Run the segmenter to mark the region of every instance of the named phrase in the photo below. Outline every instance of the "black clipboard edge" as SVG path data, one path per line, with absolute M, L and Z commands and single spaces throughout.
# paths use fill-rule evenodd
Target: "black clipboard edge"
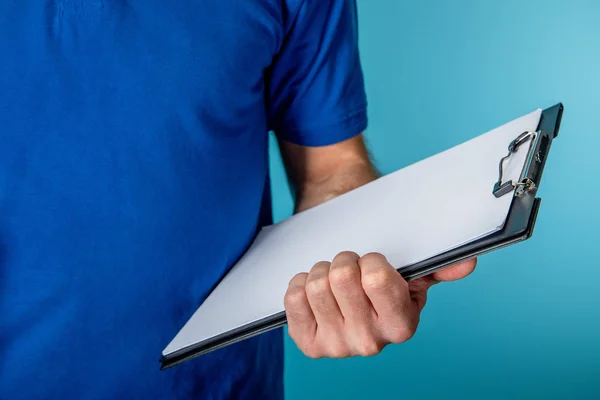
M 564 107 L 561 102 L 543 111 L 537 129 L 547 133 L 551 139 L 547 147 L 543 162 L 537 172 L 536 188 L 521 197 L 515 197 L 509 211 L 509 216 L 502 230 L 496 233 L 424 261 L 399 269 L 399 273 L 407 280 L 413 280 L 458 263 L 508 246 L 528 239 L 532 237 L 542 199 L 536 197 L 537 192 L 553 139 L 557 137 L 562 119 Z M 235 343 L 284 326 L 287 322 L 284 311 L 217 336 L 208 341 L 189 346 L 160 359 L 162 370 L 168 369 L 184 362 Z
M 285 311 L 272 316 L 244 326 L 213 338 L 210 342 L 191 346 L 174 353 L 168 357 L 161 358 L 161 370 L 167 369 L 202 355 L 277 328 L 285 326 L 287 322 Z M 466 251 L 457 251 L 452 258 L 446 258 L 441 262 L 436 262 L 436 259 L 431 259 L 407 268 L 403 268 L 400 272 L 406 280 L 412 280 L 469 259 L 527 239 L 532 236 L 535 223 L 541 200 L 535 199 L 530 220 L 527 229 L 520 234 L 488 246 L 482 243 L 478 246 L 474 246 Z M 446 252 L 439 257 L 447 256 Z

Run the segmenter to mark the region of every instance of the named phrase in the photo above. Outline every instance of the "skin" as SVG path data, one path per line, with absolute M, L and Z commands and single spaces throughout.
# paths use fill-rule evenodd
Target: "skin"
M 476 265 L 476 258 L 409 282 L 405 281 L 383 254 L 374 253 L 359 255 L 350 250 L 337 255 L 331 260 L 318 262 L 306 273 L 299 273 L 290 282 L 284 299 L 289 335 L 303 353 L 310 358 L 343 358 L 355 356 L 372 356 L 381 352 L 387 345 L 403 343 L 415 334 L 427 297 L 428 289 L 439 283 L 462 279 L 472 273 Z M 359 135 L 342 143 L 321 147 L 305 147 L 286 142 L 279 143 L 283 158 L 296 198 L 296 212 L 303 211 L 376 179 L 379 175 L 371 163 L 363 136 Z

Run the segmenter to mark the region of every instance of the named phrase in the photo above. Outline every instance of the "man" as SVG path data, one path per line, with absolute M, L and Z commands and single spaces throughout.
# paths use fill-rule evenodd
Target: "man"
M 175 399 L 282 398 L 282 331 L 274 331 L 231 346 L 165 371 L 159 371 L 158 355 L 228 269 L 243 252 L 261 225 L 269 223 L 267 132 L 276 132 L 296 194 L 298 212 L 377 178 L 360 136 L 367 124 L 365 95 L 357 45 L 356 6 L 352 0 L 238 0 L 234 1 L 60 0 L 42 2 L 3 0 L 0 9 L 0 399 Z M 377 354 L 386 344 L 404 342 L 414 333 L 428 287 L 439 281 L 462 278 L 474 269 L 472 261 L 407 285 L 380 254 L 356 255 L 349 249 L 328 263 L 319 263 L 291 280 L 285 299 L 290 335 L 308 357 L 343 357 Z

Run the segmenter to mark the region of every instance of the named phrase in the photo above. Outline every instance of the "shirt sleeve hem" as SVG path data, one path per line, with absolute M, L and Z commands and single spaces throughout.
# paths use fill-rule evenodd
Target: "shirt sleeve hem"
M 275 134 L 281 139 L 301 146 L 314 147 L 325 146 L 335 144 L 352 138 L 364 132 L 368 125 L 368 120 L 366 108 L 367 107 L 363 106 L 347 114 L 343 117 L 326 124 L 309 126 L 281 131 L 275 131 Z

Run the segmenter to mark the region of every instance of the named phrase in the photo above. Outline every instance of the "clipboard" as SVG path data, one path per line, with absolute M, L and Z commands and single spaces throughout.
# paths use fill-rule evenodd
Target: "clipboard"
M 504 157 L 497 160 L 498 168 L 497 181 L 489 183 L 489 190 L 496 199 L 507 199 L 512 197 L 505 221 L 501 229 L 444 252 L 415 263 L 398 268 L 398 272 L 407 280 L 412 280 L 432 273 L 443 268 L 528 239 L 532 236 L 541 201 L 537 194 L 553 140 L 558 136 L 564 108 L 561 102 L 542 111 L 536 129 L 518 133 L 510 143 Z M 161 370 L 167 369 L 207 353 L 285 325 L 287 321 L 285 312 L 281 311 L 225 331 L 207 338 L 171 350 L 167 347 L 160 358 Z M 523 167 L 517 180 L 507 180 L 505 166 L 508 159 L 519 150 L 525 150 Z M 171 348 L 177 337 L 170 344 Z

